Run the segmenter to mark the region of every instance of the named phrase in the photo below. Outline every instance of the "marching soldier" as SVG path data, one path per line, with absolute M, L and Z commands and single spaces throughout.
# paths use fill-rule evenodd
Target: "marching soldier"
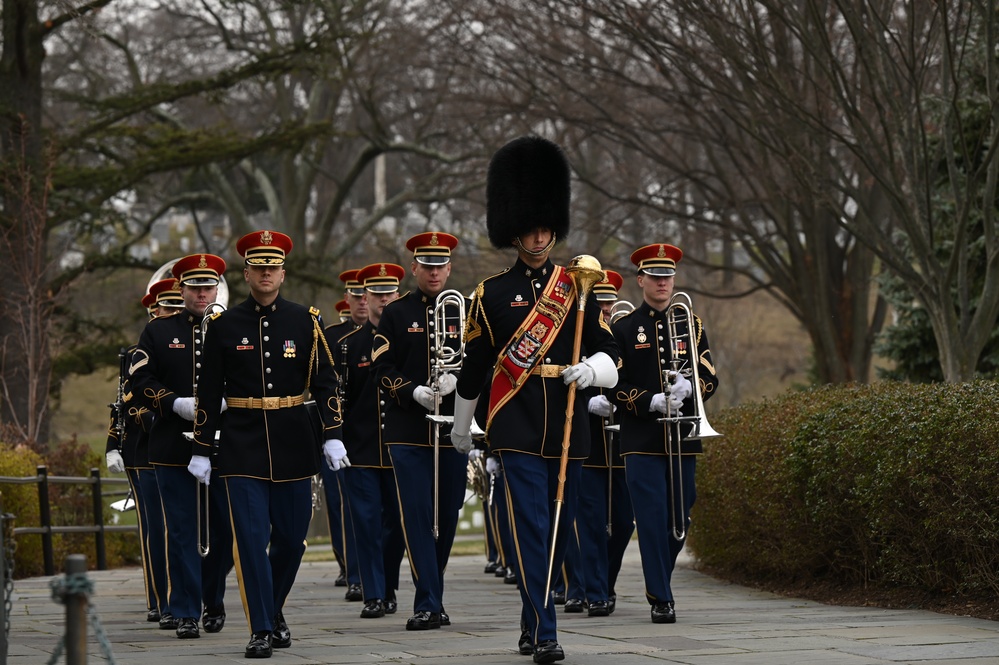
M 435 311 L 451 270 L 451 254 L 459 239 L 447 233 L 425 232 L 410 238 L 405 247 L 413 253 L 412 271 L 418 287 L 385 307 L 375 335 L 372 355 L 374 376 L 384 401 L 384 435 L 393 463 L 407 551 L 415 584 L 414 613 L 407 621 L 406 630 L 425 630 L 451 624 L 443 608 L 444 574 L 455 535 L 466 486 L 467 457 L 446 444 L 450 427 L 441 425 L 436 434 L 446 445 L 434 451 L 435 427 L 426 414 L 453 415 L 453 393 L 457 379 L 452 372 L 434 373 L 434 365 L 448 360 L 448 366 L 460 365 L 464 302 L 441 303 L 443 316 L 435 318 Z
M 345 323 L 350 320 L 350 312 L 349 303 L 344 299 L 343 299 L 336 302 L 334 306 L 340 323 Z
M 333 471 L 328 465 L 322 465 L 322 473 L 324 496 L 327 508 L 327 519 L 334 555 L 340 567 L 340 573 L 335 581 L 335 586 L 348 586 L 347 600 L 356 601 L 362 600 L 360 580 L 354 548 L 354 537 L 352 529 L 344 528 L 349 522 L 349 517 L 344 514 L 346 507 L 343 501 L 344 489 L 341 482 L 342 473 Z M 368 318 L 368 306 L 363 285 L 357 279 L 358 269 L 349 269 L 340 273 L 339 278 L 344 284 L 345 293 L 342 302 L 345 306 L 346 318 L 341 312 L 341 321 L 326 328 L 324 332 L 328 345 L 334 349 L 340 346 L 341 338 L 365 324 Z M 344 367 L 337 367 L 341 382 L 341 390 L 345 389 L 344 383 L 349 380 Z
M 200 324 L 207 306 L 216 300 L 220 276 L 225 270 L 225 260 L 210 253 L 186 257 L 175 263 L 173 270 L 178 287 L 162 292 L 178 291 L 185 306 L 181 314 L 153 319 L 146 325 L 132 359 L 130 372 L 139 404 L 150 410 L 155 418 L 149 440 L 149 462 L 153 465 L 160 494 L 166 531 L 169 597 L 167 601 L 172 617 L 165 621 L 161 615 L 160 628 L 170 628 L 174 619 L 177 637 L 184 639 L 200 637 L 198 621 L 202 613 L 202 562 L 199 552 L 197 524 L 192 518 L 197 512 L 198 485 L 186 471 L 190 446 L 183 434 L 192 430 L 195 415 L 194 394 L 203 360 Z
M 572 560 L 569 596 L 564 609 L 569 613 L 572 600 L 580 599 L 577 611 L 587 610 L 588 616 L 606 616 L 614 611 L 616 603 L 614 587 L 626 549 L 634 531 L 634 519 L 620 451 L 616 444 L 617 434 L 603 428 L 613 420 L 615 408 L 607 396 L 608 390 L 591 388 L 587 391 L 587 408 L 590 414 L 591 450 L 582 468 L 582 485 L 585 489 L 580 492 L 575 525 L 576 540 L 571 545 L 567 560 Z M 606 280 L 595 285 L 593 291 L 605 321 L 610 321 L 610 311 L 618 298 L 618 291 L 623 284 L 623 276 L 609 269 Z
M 613 325 L 613 331 L 621 352 L 622 365 L 619 371 L 619 383 L 611 393 L 619 415 L 621 430 L 620 442 L 638 535 L 647 596 L 653 623 L 672 623 L 676 621 L 674 599 L 670 583 L 676 560 L 684 544 L 690 511 L 695 499 L 694 483 L 696 456 L 702 452 L 701 439 L 689 438 L 691 423 L 661 422 L 662 416 L 693 413 L 696 388 L 705 400 L 713 395 L 718 383 L 702 321 L 693 315 L 693 322 L 677 320 L 677 340 L 671 339 L 668 311 L 673 292 L 676 267 L 682 256 L 681 249 L 667 244 L 652 244 L 636 250 L 630 258 L 638 270 L 637 283 L 643 294 L 643 302 Z M 684 374 L 696 363 L 700 385 L 694 388 Z M 694 348 L 689 348 L 688 339 L 692 339 Z
M 575 510 L 582 461 L 589 449 L 588 418 L 581 393 L 576 395 L 560 525 L 554 523 L 557 490 L 570 382 L 582 390 L 591 385 L 610 387 L 616 382 L 617 347 L 595 304 L 584 310 L 580 341 L 587 359 L 572 365 L 577 313 L 574 284 L 564 268 L 554 265 L 548 256 L 557 241 L 564 240 L 569 229 L 570 172 L 567 160 L 558 145 L 532 135 L 511 141 L 492 156 L 487 179 L 487 227 L 491 244 L 501 249 L 513 246 L 519 256 L 513 267 L 478 284 L 466 323 L 466 355 L 458 382 L 452 442 L 461 453 L 471 448 L 470 425 L 476 402 L 487 375 L 492 374 L 486 429 L 492 451 L 498 452 L 503 467 L 516 553 L 514 560 L 522 601 L 520 653 L 533 655 L 534 662 L 547 663 L 565 659 L 558 641 L 554 604 L 547 602 L 548 545 L 556 528 L 559 536 L 553 547 L 555 571 L 561 566 Z
M 342 338 L 334 350 L 337 355 L 337 366 L 346 368 L 347 382 L 344 439 L 353 464 L 340 475 L 346 490 L 347 512 L 352 528 L 364 603 L 360 618 L 379 618 L 397 611 L 396 591 L 399 584 L 399 572 L 405 548 L 396 493 L 396 480 L 384 438 L 386 421 L 381 402 L 390 398 L 379 391 L 372 369 L 375 330 L 387 305 L 398 297 L 399 284 L 404 272 L 402 266 L 380 262 L 359 270 L 358 279 L 365 285 L 369 320 L 361 327 Z
M 293 245 L 289 236 L 273 231 L 257 231 L 240 238 L 235 249 L 245 260 L 244 277 L 251 293 L 245 301 L 213 316 L 208 324 L 198 392 L 197 417 L 193 443 L 187 449 L 187 469 L 196 480 L 207 485 L 212 477 L 210 458 L 217 431 L 221 431 L 217 473 L 229 497 L 239 584 L 251 635 L 243 654 L 250 658 L 270 658 L 273 649 L 291 646 L 291 633 L 282 611 L 301 562 L 312 511 L 311 477 L 319 471 L 320 451 L 334 468 L 349 464 L 339 433 L 342 420 L 337 392 L 337 378 L 324 339 L 319 311 L 285 300 L 279 292 L 285 277 L 284 262 Z M 321 422 L 314 422 L 305 405 L 307 391 L 315 400 Z M 228 410 L 220 419 L 224 394 Z
M 159 622 L 163 615 L 168 614 L 166 572 L 166 553 L 160 497 L 154 470 L 148 460 L 149 432 L 153 423 L 152 413 L 145 406 L 138 406 L 127 371 L 137 345 L 132 345 L 121 354 L 120 383 L 120 395 L 112 406 L 106 449 L 106 461 L 108 470 L 113 473 L 126 473 L 137 516 L 144 586 L 147 608 L 147 622 Z M 146 300 L 151 293 L 142 299 L 148 310 L 156 300 L 153 294 L 151 304 Z

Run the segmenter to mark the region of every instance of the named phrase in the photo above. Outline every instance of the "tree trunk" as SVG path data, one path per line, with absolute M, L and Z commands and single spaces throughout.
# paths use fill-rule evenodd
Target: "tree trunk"
M 0 56 L 0 171 L 4 211 L 0 220 L 0 262 L 11 274 L 8 293 L 0 302 L 0 428 L 0 435 L 9 442 L 26 442 L 43 449 L 47 445 L 49 417 L 46 406 L 51 365 L 47 334 L 51 314 L 46 284 L 46 175 L 42 131 L 42 62 L 44 58 L 43 29 L 38 20 L 38 2 L 34 0 L 3 0 L 3 50 Z

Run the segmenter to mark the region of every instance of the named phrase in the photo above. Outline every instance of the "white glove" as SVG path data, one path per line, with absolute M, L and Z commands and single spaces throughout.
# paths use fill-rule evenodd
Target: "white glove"
M 432 389 L 426 386 L 416 386 L 413 395 L 414 400 L 429 411 L 434 411 L 434 394 Z
M 600 394 L 591 398 L 588 403 L 588 411 L 600 417 L 610 417 L 616 408 L 605 395 Z
M 493 475 L 497 474 L 500 469 L 499 460 L 495 457 L 491 456 L 486 459 L 486 470 L 488 474 Z
M 655 411 L 665 414 L 670 410 L 669 400 L 665 393 L 658 393 L 653 396 L 649 408 L 650 412 Z
M 672 415 L 676 415 L 680 413 L 683 404 L 683 400 L 679 398 L 672 394 L 671 393 L 668 397 L 670 412 Z
M 120 473 L 124 471 L 124 465 L 122 457 L 119 451 L 115 450 L 111 450 L 106 453 L 106 460 L 108 471 L 114 473 Z
M 325 442 L 323 446 L 323 453 L 328 465 L 333 471 L 337 471 L 343 468 L 349 467 L 351 465 L 344 445 L 340 439 L 330 439 Z
M 194 422 L 195 418 L 195 397 L 179 397 L 174 402 L 172 406 L 172 411 L 183 419 Z
M 478 399 L 467 399 L 456 393 L 453 424 L 450 436 L 452 444 L 457 451 L 462 454 L 467 454 L 472 450 L 473 444 L 470 429 Z
M 565 369 L 561 374 L 564 384 L 568 385 L 575 381 L 577 389 L 584 389 L 592 385 L 596 375 L 594 370 L 584 362 L 580 362 Z
M 198 455 L 193 455 L 187 468 L 190 473 L 200 482 L 209 486 L 211 471 L 211 463 L 209 457 Z
M 479 459 L 483 453 L 482 449 L 474 448 L 468 453 L 468 459 L 473 462 Z
M 677 373 L 674 376 L 673 382 L 669 386 L 669 391 L 671 396 L 676 398 L 681 402 L 692 394 L 692 386 L 689 380 L 681 374 Z
M 445 373 L 438 379 L 438 386 L 442 397 L 454 392 L 457 382 L 457 377 L 450 373 Z

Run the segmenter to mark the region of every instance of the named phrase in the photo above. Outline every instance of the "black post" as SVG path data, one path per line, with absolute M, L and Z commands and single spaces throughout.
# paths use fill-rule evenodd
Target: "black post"
M 100 472 L 98 468 L 91 468 L 90 474 L 94 481 L 92 488 L 93 513 L 94 525 L 97 529 L 95 536 L 96 545 L 97 565 L 98 570 L 107 570 L 107 564 L 105 540 L 105 535 L 103 515 L 103 505 L 102 488 Z
M 86 593 L 76 592 L 65 596 L 66 614 L 65 643 L 67 665 L 87 665 L 87 618 L 88 598 Z M 85 576 L 87 571 L 86 557 L 81 554 L 67 555 L 64 563 L 67 580 L 72 577 L 81 575 Z
M 49 492 L 46 465 L 37 466 L 39 502 L 41 527 L 47 530 L 42 535 L 43 556 L 45 575 L 50 576 L 55 574 L 51 517 L 49 498 Z

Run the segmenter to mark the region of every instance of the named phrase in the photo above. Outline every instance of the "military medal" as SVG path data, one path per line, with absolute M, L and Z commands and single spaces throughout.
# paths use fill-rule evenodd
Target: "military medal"
M 294 340 L 285 340 L 283 345 L 284 357 L 287 358 L 296 358 L 296 346 Z

